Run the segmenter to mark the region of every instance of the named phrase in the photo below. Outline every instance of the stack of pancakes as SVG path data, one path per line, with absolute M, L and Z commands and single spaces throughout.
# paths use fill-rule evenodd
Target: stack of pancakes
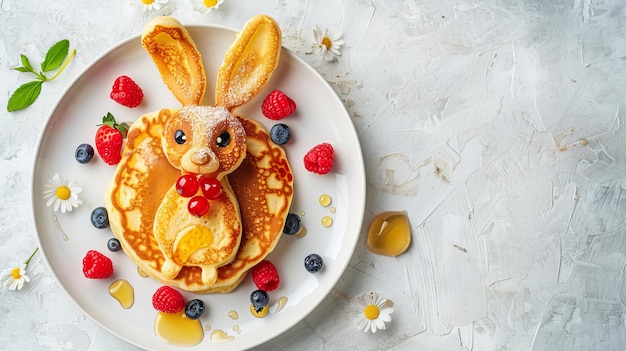
M 248 270 L 265 258 L 274 248 L 280 238 L 293 196 L 293 175 L 283 149 L 272 141 L 266 129 L 257 122 L 235 114 L 234 110 L 251 99 L 265 86 L 277 65 L 281 46 L 281 33 L 274 19 L 259 14 L 248 21 L 231 46 L 218 73 L 215 107 L 199 106 L 205 91 L 206 80 L 201 56 L 186 29 L 172 17 L 157 17 L 146 26 L 142 35 L 142 44 L 153 59 L 164 82 L 182 104 L 182 108 L 165 108 L 142 116 L 130 128 L 120 163 L 105 192 L 105 201 L 112 231 L 120 241 L 124 251 L 143 272 L 162 283 L 188 291 L 203 293 L 232 291 L 243 280 Z M 228 114 L 232 141 L 226 148 L 214 151 L 211 134 L 216 126 L 203 131 L 206 154 L 201 166 L 191 169 L 181 148 L 168 139 L 180 121 L 190 111 L 207 119 L 207 124 L 214 124 L 219 115 Z M 180 175 L 189 173 L 210 174 L 220 180 L 222 187 L 221 198 L 211 202 L 211 211 L 201 219 L 187 214 L 186 203 L 176 192 L 175 184 Z M 198 144 L 197 129 L 193 139 Z M 243 139 L 236 136 L 245 131 Z

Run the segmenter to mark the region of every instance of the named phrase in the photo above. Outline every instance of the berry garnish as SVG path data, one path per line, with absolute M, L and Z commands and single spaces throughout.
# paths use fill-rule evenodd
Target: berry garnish
M 177 193 L 181 196 L 186 197 L 190 197 L 194 196 L 197 192 L 199 188 L 199 183 L 195 175 L 191 174 L 186 174 L 188 175 L 183 175 L 179 177 L 176 183 L 176 187 Z
M 189 201 L 188 205 L 188 209 L 189 213 L 196 217 L 201 217 L 205 215 L 209 212 L 210 207 L 208 199 L 202 196 L 193 196 Z
M 205 306 L 203 301 L 199 299 L 193 299 L 188 302 L 187 303 L 185 307 L 185 314 L 188 318 L 193 319 L 197 319 L 201 317 L 204 312 L 205 308 Z
M 307 152 L 304 158 L 304 166 L 308 171 L 320 174 L 325 174 L 329 172 L 333 166 L 334 162 L 334 150 L 332 146 L 328 143 L 322 143 L 317 145 Z
M 91 216 L 91 222 L 95 228 L 102 229 L 108 227 L 109 224 L 108 215 L 106 208 L 102 207 L 97 207 L 92 211 Z
M 132 108 L 140 105 L 143 99 L 143 93 L 141 88 L 128 76 L 122 75 L 115 79 L 110 96 L 110 98 L 122 105 Z
M 269 305 L 269 296 L 267 292 L 259 289 L 252 292 L 250 296 L 250 300 L 252 305 L 257 313 L 258 313 L 265 307 Z
M 119 251 L 121 249 L 121 245 L 119 240 L 116 238 L 112 238 L 107 241 L 107 247 L 110 251 L 115 252 Z
M 171 287 L 167 286 L 162 286 L 156 290 L 152 297 L 152 303 L 154 308 L 159 311 L 167 313 L 176 313 L 182 311 L 186 306 L 183 295 L 177 290 Z
M 124 123 L 117 124 L 114 117 L 111 113 L 106 113 L 108 114 L 102 118 L 102 123 L 96 133 L 95 142 L 96 149 L 104 162 L 110 165 L 114 165 L 120 162 L 121 158 L 121 152 L 123 144 L 123 140 L 126 136 L 128 128 L 128 125 Z
M 296 107 L 295 102 L 281 91 L 279 90 L 274 90 L 266 97 L 261 106 L 263 114 L 268 118 L 274 120 L 278 120 L 283 118 L 291 114 L 295 111 Z
M 254 282 L 258 289 L 266 291 L 272 291 L 278 288 L 280 281 L 279 275 L 277 269 L 271 262 L 267 260 L 263 260 L 251 269 L 251 275 Z
M 221 182 L 214 177 L 211 177 L 207 175 L 203 175 L 198 178 L 200 186 L 202 192 L 205 197 L 210 200 L 215 200 L 220 197 L 222 190 Z
M 94 151 L 93 147 L 89 144 L 81 144 L 76 148 L 75 155 L 75 159 L 80 163 L 85 164 L 91 161 L 94 155 Z
M 110 277 L 114 271 L 112 261 L 107 257 L 101 253 L 95 250 L 89 250 L 86 254 L 82 261 L 83 265 L 83 272 L 85 277 L 92 279 L 104 279 Z
M 285 144 L 289 141 L 291 136 L 290 132 L 290 128 L 286 125 L 282 123 L 278 123 L 273 126 L 270 130 L 270 136 L 273 142 L 279 145 L 281 145 Z
M 284 234 L 292 235 L 297 234 L 300 229 L 300 218 L 297 214 L 293 213 L 288 213 L 283 230 Z
M 310 273 L 315 273 L 321 270 L 323 265 L 323 260 L 321 256 L 317 254 L 314 253 L 307 256 L 304 261 L 304 265 L 307 271 L 312 272 Z

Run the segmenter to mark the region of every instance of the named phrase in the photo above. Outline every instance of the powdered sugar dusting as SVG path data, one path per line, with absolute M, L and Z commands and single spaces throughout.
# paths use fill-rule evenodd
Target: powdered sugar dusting
M 214 107 L 210 106 L 202 106 L 192 105 L 181 108 L 178 113 L 178 116 L 193 125 L 200 128 L 204 133 L 213 134 L 216 132 L 216 127 L 224 128 L 225 125 L 231 128 L 237 135 L 245 135 L 245 131 L 240 121 L 229 112 L 225 107 L 219 106 Z

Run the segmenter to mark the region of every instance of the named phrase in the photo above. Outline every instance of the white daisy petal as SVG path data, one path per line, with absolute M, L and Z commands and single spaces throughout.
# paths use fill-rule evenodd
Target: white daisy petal
M 313 34 L 314 42 L 311 47 L 313 53 L 321 53 L 323 59 L 330 62 L 335 60 L 339 56 L 341 56 L 340 50 L 342 45 L 346 43 L 340 39 L 342 35 L 341 33 L 333 35 L 334 34 L 330 34 L 328 28 L 323 30 L 317 25 L 313 30 Z
M 82 204 L 82 200 L 77 195 L 83 191 L 76 181 L 72 181 L 68 182 L 67 179 L 62 179 L 59 174 L 55 174 L 52 178 L 46 185 L 49 189 L 45 191 L 43 197 L 46 202 L 46 206 L 48 207 L 52 206 L 54 212 L 61 211 L 61 213 L 71 212 L 75 208 Z M 61 187 L 67 188 L 60 191 L 62 198 L 58 195 L 60 186 Z M 69 189 L 69 196 L 67 197 L 67 192 Z
M 363 330 L 364 333 L 370 332 L 374 333 L 378 330 L 386 330 L 386 322 L 391 322 L 391 314 L 395 311 L 390 306 L 388 299 L 380 298 L 376 292 L 369 292 L 356 296 L 346 312 L 347 316 L 351 319 L 358 330 Z
M 204 1 L 206 0 L 190 0 L 193 9 L 198 12 L 204 14 L 210 13 L 212 11 L 218 9 L 221 4 L 222 4 L 224 0 Z
M 47 201 L 46 206 L 48 207 L 52 205 L 56 200 L 56 197 L 52 197 Z

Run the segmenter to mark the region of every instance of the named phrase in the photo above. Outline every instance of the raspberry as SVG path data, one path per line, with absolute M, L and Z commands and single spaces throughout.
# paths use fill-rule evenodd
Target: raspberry
M 152 303 L 154 308 L 159 311 L 167 313 L 176 313 L 181 311 L 185 308 L 186 304 L 182 295 L 179 291 L 171 287 L 167 286 L 162 286 L 156 290 L 152 297 Z
M 268 118 L 274 120 L 278 120 L 288 116 L 294 112 L 296 108 L 295 102 L 281 91 L 279 90 L 273 90 L 265 99 L 262 104 L 261 108 L 264 115 Z
M 334 162 L 334 150 L 332 146 L 328 143 L 322 143 L 317 145 L 307 152 L 304 158 L 304 166 L 308 171 L 320 174 L 325 174 L 329 172 L 333 166 Z
M 89 250 L 86 255 L 83 259 L 83 272 L 86 277 L 92 279 L 104 279 L 110 277 L 114 271 L 112 261 L 107 257 L 101 253 L 95 250 Z
M 252 268 L 251 272 L 252 278 L 254 282 L 258 289 L 265 291 L 272 291 L 278 288 L 280 281 L 277 269 L 269 260 L 264 260 Z
M 110 98 L 122 105 L 132 108 L 140 105 L 143 99 L 143 93 L 141 88 L 128 76 L 123 75 L 116 78 L 114 83 L 110 94 Z

